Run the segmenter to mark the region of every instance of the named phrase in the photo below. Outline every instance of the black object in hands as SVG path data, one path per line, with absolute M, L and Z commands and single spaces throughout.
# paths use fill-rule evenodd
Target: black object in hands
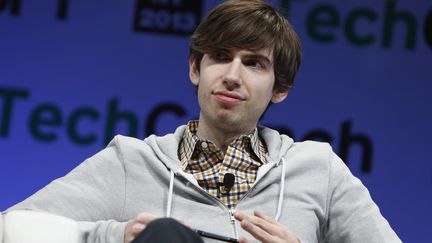
M 221 241 L 228 242 L 238 243 L 239 241 L 237 239 L 229 237 L 219 235 L 204 231 L 195 229 L 192 230 L 196 232 L 196 233 L 202 237 L 204 237 L 214 239 Z

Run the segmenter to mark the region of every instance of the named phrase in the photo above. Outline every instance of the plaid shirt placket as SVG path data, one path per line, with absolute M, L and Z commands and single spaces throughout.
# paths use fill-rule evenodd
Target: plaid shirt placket
M 179 158 L 182 162 L 182 167 L 185 172 L 193 174 L 200 186 L 210 194 L 216 197 L 229 208 L 234 207 L 243 195 L 247 192 L 254 182 L 256 178 L 257 169 L 266 162 L 265 153 L 266 155 L 266 146 L 258 139 L 258 134 L 256 130 L 252 133 L 248 135 L 243 135 L 234 140 L 229 146 L 225 155 L 211 141 L 199 139 L 196 135 L 198 125 L 198 121 L 190 121 L 181 141 L 178 152 Z M 225 192 L 224 188 L 219 186 L 223 181 L 223 178 L 226 172 L 233 173 L 236 177 L 235 183 L 229 192 Z

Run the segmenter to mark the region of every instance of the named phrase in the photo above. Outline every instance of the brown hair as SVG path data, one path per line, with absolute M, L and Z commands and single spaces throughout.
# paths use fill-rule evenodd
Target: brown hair
M 287 19 L 283 16 L 269 4 L 260 0 L 228 0 L 217 7 L 210 12 L 199 25 L 191 37 L 190 46 L 190 58 L 194 58 L 195 64 L 199 70 L 202 57 L 206 53 L 213 53 L 218 50 L 242 49 L 246 49 L 254 51 L 265 48 L 273 48 L 273 53 L 275 80 L 274 90 L 280 92 L 284 92 L 293 87 L 294 79 L 301 63 L 301 49 L 300 42 L 297 35 L 290 24 Z

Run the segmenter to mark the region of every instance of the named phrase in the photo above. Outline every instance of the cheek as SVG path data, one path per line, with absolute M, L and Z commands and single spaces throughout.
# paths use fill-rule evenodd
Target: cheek
M 273 94 L 273 82 L 270 81 L 272 80 L 257 80 L 256 83 L 258 84 L 255 88 L 256 93 L 260 96 L 261 99 L 269 100 L 272 98 Z
M 205 82 L 200 81 L 200 82 L 197 88 L 198 102 L 199 100 L 200 105 L 204 105 L 209 98 L 208 95 L 206 84 Z

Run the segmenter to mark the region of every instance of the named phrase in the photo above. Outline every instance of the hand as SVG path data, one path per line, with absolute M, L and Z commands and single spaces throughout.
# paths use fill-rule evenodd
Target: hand
M 234 215 L 236 219 L 240 222 L 241 227 L 252 235 L 256 239 L 262 242 L 267 243 L 274 243 L 278 242 L 291 243 L 298 243 L 300 242 L 297 238 L 293 233 L 289 231 L 287 227 L 281 224 L 272 218 L 263 214 L 262 212 L 255 210 L 253 215 L 248 215 L 242 212 L 236 212 Z M 241 237 L 239 238 L 240 243 L 244 243 L 248 242 L 245 238 Z
M 135 239 L 148 224 L 152 221 L 158 218 L 160 218 L 156 216 L 151 214 L 145 213 L 139 213 L 136 217 L 128 221 L 128 222 L 125 229 L 124 238 L 124 243 L 128 243 Z

